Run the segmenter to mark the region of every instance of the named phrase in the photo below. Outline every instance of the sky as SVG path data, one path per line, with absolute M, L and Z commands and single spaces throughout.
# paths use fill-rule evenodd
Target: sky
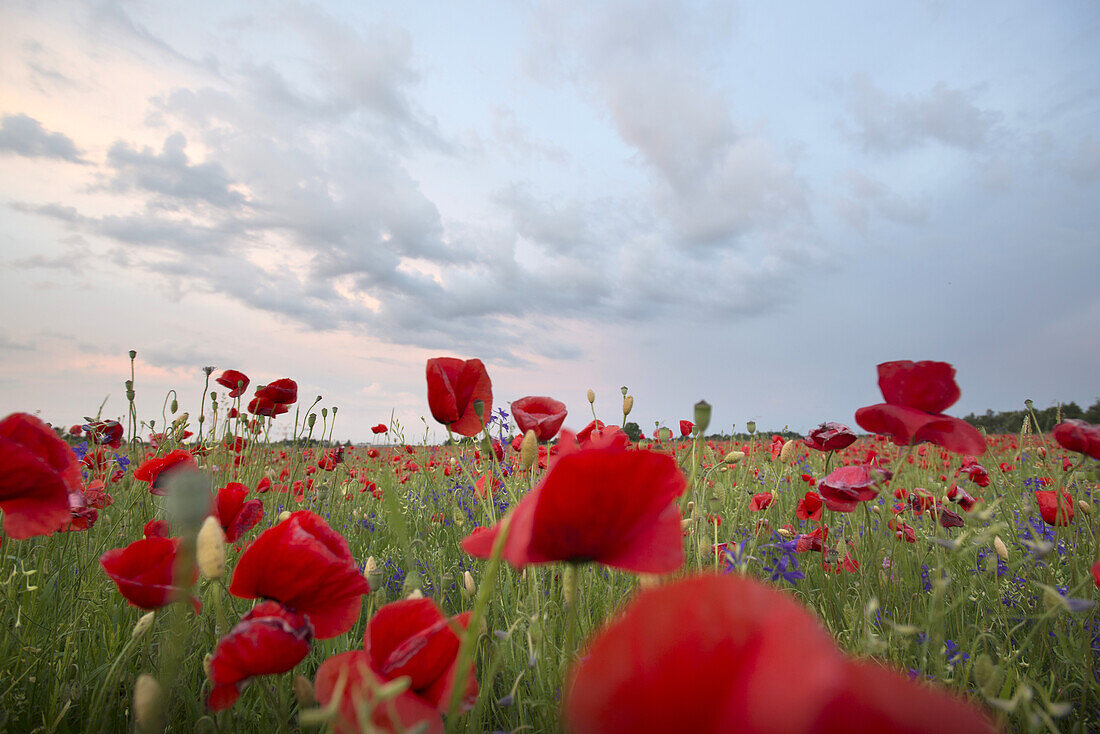
M 746 425 L 806 431 L 825 420 L 853 423 L 856 408 L 880 401 L 875 365 L 900 358 L 953 363 L 962 394 L 953 414 L 1100 399 L 1100 6 L 1093 2 L 583 2 L 359 3 L 8 0 L 0 5 L 0 320 L 0 412 L 28 411 L 59 424 L 125 415 L 130 349 L 134 349 L 138 417 L 159 423 L 169 389 L 193 416 L 200 410 L 205 366 L 241 370 L 256 384 L 291 376 L 306 403 L 340 407 L 335 436 L 365 442 L 371 425 L 397 420 L 410 440 L 441 438 L 427 407 L 424 367 L 429 357 L 481 358 L 493 382 L 496 408 L 525 395 L 549 395 L 566 403 L 573 430 L 590 421 L 589 387 L 601 420 L 620 422 L 622 385 L 636 397 L 631 419 L 647 431 L 688 418 L 700 398 L 713 404 L 712 432 Z

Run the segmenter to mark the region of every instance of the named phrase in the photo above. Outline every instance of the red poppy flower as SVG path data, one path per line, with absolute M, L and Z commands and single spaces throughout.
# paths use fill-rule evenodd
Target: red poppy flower
M 960 391 L 954 379 L 955 371 L 948 363 L 925 361 L 895 361 L 878 365 L 879 385 L 887 402 L 861 408 L 856 413 L 856 421 L 863 428 L 874 433 L 890 436 L 898 446 L 929 442 L 960 454 L 982 455 L 986 449 L 985 439 L 978 430 L 964 421 L 941 413 L 959 399 Z
M 802 520 L 813 520 L 820 521 L 822 516 L 822 497 L 816 492 L 808 491 L 803 498 L 799 500 L 796 510 L 796 516 Z
M 849 660 L 837 648 L 819 622 L 788 595 L 743 576 L 702 575 L 640 593 L 625 611 L 590 642 L 586 656 L 573 668 L 567 682 L 563 718 L 573 734 L 592 734 L 619 731 L 642 732 L 687 731 L 701 733 L 737 731 L 749 734 L 783 734 L 859 732 L 946 732 L 995 732 L 993 725 L 976 709 L 942 690 L 908 681 L 904 676 L 878 665 Z M 798 705 L 790 705 L 795 691 Z
M 1067 526 L 1074 518 L 1073 500 L 1069 494 L 1062 491 L 1060 504 L 1055 490 L 1041 490 L 1034 493 L 1037 501 L 1042 519 L 1048 524 L 1054 526 Z
M 144 525 L 143 534 L 144 538 L 171 538 L 170 527 L 167 521 L 163 520 L 151 520 Z
M 811 551 L 824 552 L 825 546 L 829 532 L 827 526 L 819 526 L 809 533 L 804 533 L 797 536 L 795 549 L 797 553 L 803 553 Z
M 766 492 L 753 495 L 749 506 L 749 511 L 754 512 L 764 511 L 773 501 L 773 494 Z
M 1055 426 L 1051 433 L 1054 439 L 1064 448 L 1070 451 L 1085 454 L 1094 459 L 1100 460 L 1100 425 L 1094 425 L 1078 419 L 1069 419 Z
M 682 437 L 686 437 L 690 435 L 695 425 L 691 421 L 685 420 L 679 420 L 679 427 Z
M 255 391 L 255 397 L 261 400 L 270 401 L 277 404 L 288 405 L 295 403 L 297 399 L 298 386 L 296 382 L 289 378 L 282 378 L 260 387 Z
M 841 450 L 849 446 L 857 440 L 857 435 L 846 425 L 836 422 L 823 422 L 802 439 L 806 445 L 813 449 L 824 452 Z
M 969 479 L 980 487 L 985 487 L 989 486 L 991 480 L 988 471 L 981 465 L 975 462 L 972 457 L 967 457 L 957 473 L 963 473 L 967 475 Z
M 89 424 L 86 428 L 89 439 L 96 444 L 113 448 L 119 448 L 120 446 L 124 431 L 123 426 L 117 421 L 110 420 L 106 421 L 96 421 Z
M 878 494 L 878 483 L 889 478 L 889 472 L 870 465 L 854 465 L 837 468 L 819 483 L 818 489 L 826 507 L 832 511 L 845 512 L 852 512 L 860 501 L 872 501 Z
M 10 538 L 23 539 L 38 535 L 49 535 L 67 525 L 71 518 L 69 493 L 83 489 L 78 461 L 71 448 L 44 422 L 29 414 L 15 413 L 0 421 L 0 508 L 3 512 L 3 530 Z
M 474 436 L 481 431 L 484 421 L 489 418 L 492 408 L 492 385 L 483 363 L 480 359 L 463 360 L 455 358 L 434 358 L 427 361 L 426 372 L 429 408 L 435 420 L 448 426 L 452 432 L 465 436 Z M 478 418 L 473 405 L 478 399 L 484 404 L 482 418 Z
M 561 402 L 548 397 L 529 396 L 513 401 L 510 405 L 511 413 L 521 433 L 525 434 L 529 430 L 534 430 L 538 441 L 547 441 L 553 438 L 559 431 L 567 414 L 566 406 Z
M 388 431 L 388 427 L 384 424 L 379 423 L 371 428 L 371 429 L 374 434 L 383 434 Z
M 509 513 L 510 529 L 502 556 L 516 567 L 556 561 L 581 562 L 592 561 L 634 572 L 665 573 L 678 569 L 684 561 L 679 510 L 674 501 L 685 490 L 686 482 L 672 457 L 646 450 L 628 451 L 617 445 L 602 448 L 565 449 L 535 489 L 522 498 Z M 468 536 L 461 545 L 474 557 L 489 558 L 494 540 L 501 527 L 501 522 L 491 529 Z
M 263 505 L 260 499 L 245 500 L 249 490 L 246 485 L 238 482 L 232 482 L 217 491 L 216 504 L 216 511 L 219 522 L 225 533 L 225 541 L 231 543 L 241 538 L 243 534 L 257 525 L 263 518 Z
M 229 389 L 228 397 L 233 398 L 237 398 L 244 394 L 250 382 L 249 378 L 241 372 L 236 370 L 224 370 L 220 376 L 215 379 L 217 383 Z
M 333 656 L 324 662 L 317 671 L 314 691 L 318 701 L 324 707 L 329 706 L 338 691 L 343 691 L 338 706 L 339 717 L 334 727 L 337 734 L 359 734 L 366 729 L 366 722 L 360 722 L 360 712 L 369 708 L 371 712 L 370 722 L 377 732 L 411 731 L 417 725 L 425 725 L 424 734 L 443 734 L 442 716 L 436 708 L 425 702 L 409 689 L 384 704 L 373 704 L 377 691 L 384 683 L 371 668 L 371 655 L 362 649 Z
M 308 615 L 318 639 L 327 639 L 348 631 L 359 617 L 362 595 L 370 591 L 369 584 L 359 571 L 346 540 L 317 515 L 309 511 L 299 511 L 291 514 L 289 518 L 261 534 L 242 554 L 235 569 L 229 591 L 237 597 L 275 599 L 293 610 Z
M 967 512 L 971 511 L 976 504 L 977 500 L 965 490 L 953 484 L 947 491 L 947 495 L 950 500 L 959 504 L 962 509 Z
M 150 483 L 150 493 L 159 496 L 163 496 L 169 475 L 173 472 L 180 470 L 194 470 L 198 468 L 190 452 L 184 449 L 177 449 L 165 455 L 149 459 L 142 463 L 134 472 L 134 479 Z
M 263 398 L 255 397 L 249 403 L 247 407 L 248 412 L 254 415 L 259 415 L 273 417 L 287 413 L 290 410 L 286 404 L 278 403 Z
M 175 584 L 174 575 L 180 538 L 149 537 L 132 543 L 125 547 L 108 551 L 100 557 L 100 563 L 108 575 L 116 584 L 121 594 L 134 606 L 147 610 L 155 609 L 181 599 L 186 590 Z M 202 608 L 196 597 L 191 597 L 191 603 L 196 613 Z M 196 567 L 187 586 L 194 584 L 198 577 L 198 570 Z
M 411 677 L 410 690 L 426 703 L 444 713 L 448 708 L 456 672 L 456 658 L 460 642 L 455 630 L 468 628 L 470 612 L 448 619 L 433 600 L 425 598 L 399 601 L 382 606 L 368 622 L 364 637 L 365 650 L 370 656 L 371 668 L 384 680 L 391 680 L 405 676 Z M 472 665 L 467 673 L 461 711 L 472 710 L 478 694 L 478 686 Z
M 85 531 L 94 525 L 98 518 L 98 513 L 95 508 L 90 507 L 87 499 L 81 490 L 69 491 L 70 521 L 63 529 L 67 531 Z
M 1094 581 L 1098 589 L 1100 589 L 1100 559 L 1092 565 L 1091 570 Z
M 279 674 L 290 670 L 309 654 L 312 637 L 312 627 L 307 619 L 275 602 L 265 601 L 251 609 L 232 630 L 219 641 L 210 662 L 209 676 L 214 686 L 207 700 L 207 706 L 216 711 L 232 706 L 249 680 L 256 675 Z

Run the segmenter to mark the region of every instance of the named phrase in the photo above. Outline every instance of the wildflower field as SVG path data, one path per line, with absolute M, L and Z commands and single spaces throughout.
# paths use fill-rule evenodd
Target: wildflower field
M 202 411 L 184 413 L 171 395 L 154 417 L 138 410 L 131 375 L 129 416 L 74 416 L 72 425 L 53 427 L 24 412 L 0 420 L 1 635 L 0 731 L 285 732 L 311 731 L 844 732 L 1097 731 L 1100 727 L 1100 513 L 1096 507 L 1100 428 L 1079 420 L 1044 426 L 1031 417 L 1016 435 L 988 435 L 945 413 L 960 395 L 953 368 L 938 362 L 890 362 L 877 367 L 884 403 L 852 408 L 854 416 L 826 416 L 799 439 L 755 432 L 709 439 L 710 406 L 702 402 L 635 441 L 624 431 L 635 396 L 589 394 L 584 415 L 538 393 L 500 405 L 481 361 L 440 358 L 427 362 L 425 410 L 453 436 L 445 445 L 427 445 L 393 421 L 374 426 L 375 443 L 349 446 L 332 441 L 339 409 L 302 399 L 292 378 L 252 387 L 243 371 L 208 371 Z M 289 422 L 291 440 L 273 442 L 271 428 Z

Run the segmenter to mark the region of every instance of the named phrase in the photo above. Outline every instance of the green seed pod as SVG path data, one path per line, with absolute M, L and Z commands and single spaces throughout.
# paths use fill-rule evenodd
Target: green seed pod
M 711 418 L 711 413 L 712 409 L 710 404 L 701 400 L 694 405 L 694 418 L 695 428 L 699 435 L 703 435 L 709 425 Z

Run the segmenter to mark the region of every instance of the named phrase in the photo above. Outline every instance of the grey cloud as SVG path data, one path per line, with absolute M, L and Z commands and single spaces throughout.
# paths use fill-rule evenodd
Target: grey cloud
M 949 88 L 941 81 L 923 93 L 892 96 L 877 86 L 865 75 L 856 75 L 845 87 L 849 112 L 856 126 L 854 137 L 866 151 L 892 153 L 934 142 L 968 151 L 977 151 L 986 145 L 995 126 L 1001 119 L 1000 113 L 979 108 L 975 103 L 976 92 Z
M 883 183 L 855 170 L 848 170 L 839 179 L 848 189 L 850 196 L 837 199 L 835 207 L 839 214 L 858 230 L 866 233 L 871 217 L 875 216 L 898 223 L 912 225 L 923 224 L 928 221 L 928 210 L 923 206 L 907 201 Z
M 215 161 L 191 164 L 185 151 L 186 139 L 183 134 L 177 132 L 167 137 L 159 154 L 148 148 L 137 150 L 120 140 L 113 144 L 107 153 L 107 163 L 114 170 L 110 186 L 117 191 L 139 190 L 183 201 L 203 201 L 218 207 L 234 207 L 245 203 L 245 197 L 231 188 L 232 183 L 223 167 Z
M 73 140 L 62 133 L 47 131 L 39 121 L 25 114 L 5 115 L 0 121 L 0 152 L 6 151 L 29 158 L 52 158 L 80 164 L 86 164 Z

